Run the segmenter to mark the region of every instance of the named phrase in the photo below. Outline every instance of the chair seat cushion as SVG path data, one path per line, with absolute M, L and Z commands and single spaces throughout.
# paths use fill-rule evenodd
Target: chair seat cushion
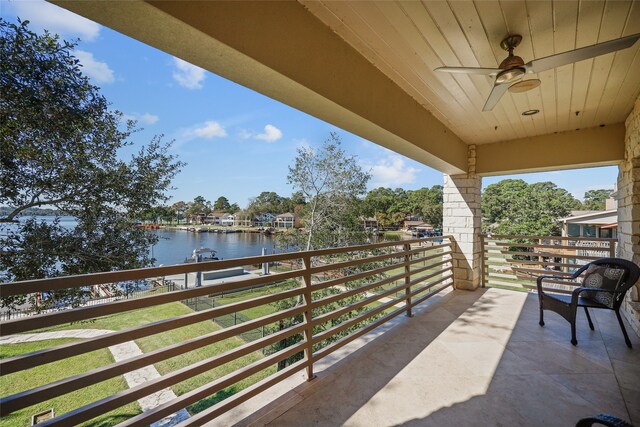
M 600 303 L 594 300 L 587 298 L 579 297 L 578 302 L 578 306 L 582 306 L 596 308 L 611 308 L 608 306 Z M 548 297 L 553 298 L 566 304 L 570 306 L 572 297 L 571 295 L 559 294 L 547 294 L 544 296 Z
M 615 291 L 623 279 L 625 272 L 623 269 L 593 264 L 585 271 L 582 282 L 583 287 Z M 606 306 L 612 308 L 614 304 L 614 294 L 606 292 L 590 292 L 586 291 L 581 294 L 582 299 L 591 300 Z

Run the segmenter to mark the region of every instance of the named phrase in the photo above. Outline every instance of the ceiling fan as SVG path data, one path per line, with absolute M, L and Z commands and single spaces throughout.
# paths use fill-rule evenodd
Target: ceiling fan
M 482 111 L 491 111 L 509 88 L 513 92 L 523 92 L 535 88 L 540 84 L 540 80 L 535 79 L 527 80 L 522 80 L 525 74 L 536 73 L 624 49 L 632 46 L 640 37 L 640 33 L 605 42 L 533 60 L 525 64 L 522 58 L 513 54 L 513 50 L 520 44 L 523 36 L 515 34 L 508 36 L 501 41 L 500 46 L 509 53 L 508 57 L 502 61 L 498 68 L 464 67 L 439 67 L 433 71 L 468 74 L 480 74 L 495 76 L 494 85 L 490 94 L 484 106 Z

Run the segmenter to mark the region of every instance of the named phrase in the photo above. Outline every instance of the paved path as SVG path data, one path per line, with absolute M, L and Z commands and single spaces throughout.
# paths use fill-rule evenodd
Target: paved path
M 52 339 L 79 338 L 87 339 L 110 333 L 114 331 L 99 329 L 80 329 L 51 332 L 26 334 L 19 334 L 0 337 L 0 345 L 39 341 Z M 161 376 L 153 364 L 145 367 L 123 374 L 129 389 Z M 171 388 L 166 388 L 138 400 L 141 410 L 146 411 L 154 408 L 177 397 Z M 108 347 L 116 362 L 143 354 L 137 344 L 133 340 Z M 167 427 L 174 426 L 190 417 L 185 408 L 168 416 L 157 422 L 152 424 L 152 427 Z

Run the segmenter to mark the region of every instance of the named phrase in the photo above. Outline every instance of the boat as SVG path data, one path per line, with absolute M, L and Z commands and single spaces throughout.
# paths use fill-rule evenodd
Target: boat
M 195 249 L 190 257 L 185 258 L 184 264 L 185 263 L 202 262 L 220 260 L 217 256 L 217 252 L 214 250 L 209 248 L 205 248 L 201 247 L 200 249 Z

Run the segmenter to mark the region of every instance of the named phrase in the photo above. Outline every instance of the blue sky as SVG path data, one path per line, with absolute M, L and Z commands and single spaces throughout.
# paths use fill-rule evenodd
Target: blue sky
M 133 136 L 134 150 L 149 142 L 155 134 L 164 134 L 167 140 L 176 140 L 171 151 L 188 164 L 174 181 L 175 190 L 171 192 L 171 201 L 191 200 L 199 194 L 210 200 L 223 196 L 245 208 L 250 198 L 264 191 L 274 191 L 283 196 L 291 195 L 293 188 L 286 183 L 287 167 L 293 163 L 297 148 L 303 145 L 317 146 L 333 131 L 338 131 L 347 152 L 357 156 L 362 167 L 372 173 L 370 188 L 381 186 L 414 189 L 442 183 L 442 174 L 437 171 L 239 85 L 196 67 L 165 53 L 43 1 L 0 1 L 0 13 L 4 19 L 15 22 L 17 16 L 31 21 L 31 29 L 39 31 L 45 28 L 68 39 L 81 38 L 75 52 L 85 72 L 102 91 L 114 108 L 135 119 L 143 130 Z M 484 186 L 509 178 L 521 178 L 529 182 L 552 181 L 581 199 L 587 189 L 612 188 L 617 176 L 617 167 L 587 169 L 483 178 Z

